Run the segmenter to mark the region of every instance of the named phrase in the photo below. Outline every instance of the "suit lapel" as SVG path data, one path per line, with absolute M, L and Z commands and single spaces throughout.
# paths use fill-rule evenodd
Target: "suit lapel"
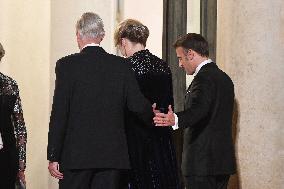
M 98 46 L 87 46 L 89 47 L 84 47 L 86 48 L 82 49 L 81 53 L 91 54 L 95 54 L 98 55 L 106 53 L 106 52 L 102 47 Z
M 207 69 L 214 68 L 218 68 L 216 64 L 217 63 L 211 62 L 213 63 L 209 63 L 203 66 L 194 78 L 189 86 L 186 91 L 185 98 L 185 108 L 189 105 L 190 101 L 190 94 L 192 90 L 192 86 L 193 88 L 192 84 L 194 83 L 195 78 L 205 70 Z

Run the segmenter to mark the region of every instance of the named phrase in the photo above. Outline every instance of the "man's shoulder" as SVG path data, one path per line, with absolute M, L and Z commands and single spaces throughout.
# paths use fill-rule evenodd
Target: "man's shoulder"
M 75 54 L 71 54 L 63 57 L 58 60 L 58 62 L 70 62 L 78 60 L 80 60 L 85 57 L 90 55 L 82 53 L 73 53 Z M 112 54 L 105 52 L 107 53 L 102 53 L 98 56 L 102 59 L 103 59 L 114 62 L 124 62 L 125 60 L 125 58 Z M 95 54 L 94 57 L 96 57 Z
M 121 70 L 126 69 L 130 69 L 130 64 L 128 64 L 127 60 L 124 58 L 113 54 L 107 53 L 102 57 L 102 58 L 105 63 L 106 64 L 107 64 L 114 68 L 123 69 Z
M 80 53 L 75 53 L 68 55 L 61 58 L 56 62 L 58 62 L 62 63 L 67 62 L 74 61 L 72 60 L 80 59 L 81 55 Z
M 82 62 L 86 62 L 93 63 L 87 65 L 92 65 L 94 63 L 99 63 L 95 65 L 100 65 L 101 69 L 105 69 L 109 70 L 110 73 L 124 74 L 130 70 L 131 70 L 130 64 L 127 63 L 125 58 L 112 54 L 106 52 L 91 56 L 89 55 L 91 54 L 81 53 L 75 53 L 61 58 L 56 62 L 56 66 L 58 69 L 71 70 L 78 70 L 83 65 Z
M 197 75 L 199 75 L 208 76 L 210 77 L 211 75 L 215 76 L 220 75 L 226 76 L 224 75 L 228 76 L 223 70 L 219 68 L 215 62 L 213 62 L 208 64 L 207 64 L 203 67 L 201 68 L 200 72 L 201 73 Z
M 229 75 L 224 71 L 217 66 L 216 63 L 211 63 L 204 69 L 200 70 L 200 73 L 197 74 L 196 79 L 198 81 L 210 83 L 210 85 L 223 84 L 229 85 L 233 85 L 233 82 Z
M 112 54 L 107 53 L 107 55 L 109 58 L 111 60 L 115 62 L 125 62 L 126 61 L 125 58 Z

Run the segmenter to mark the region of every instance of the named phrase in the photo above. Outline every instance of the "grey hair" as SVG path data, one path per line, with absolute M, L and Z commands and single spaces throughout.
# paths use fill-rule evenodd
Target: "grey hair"
M 1 43 L 0 44 L 0 62 L 1 60 L 4 56 L 5 55 L 5 51 Z
M 77 22 L 76 26 L 76 30 L 81 37 L 84 38 L 90 38 L 92 39 L 102 37 L 105 35 L 104 25 L 102 19 L 98 16 L 100 15 L 91 12 L 87 12 L 86 14 L 85 12 Z

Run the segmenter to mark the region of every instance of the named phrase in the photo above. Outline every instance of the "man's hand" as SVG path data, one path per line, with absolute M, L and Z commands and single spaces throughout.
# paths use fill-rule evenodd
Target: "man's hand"
M 174 113 L 170 104 L 168 108 L 168 112 L 167 114 L 161 113 L 155 113 L 155 117 L 153 119 L 156 126 L 171 126 L 175 125 L 175 120 Z
M 63 179 L 63 175 L 60 171 L 59 173 L 59 163 L 57 162 L 49 162 L 49 164 L 48 168 L 51 175 L 52 176 L 58 179 Z
M 159 113 L 160 113 L 160 111 L 156 109 L 156 105 L 157 106 L 155 102 L 152 106 L 152 109 L 154 114 Z

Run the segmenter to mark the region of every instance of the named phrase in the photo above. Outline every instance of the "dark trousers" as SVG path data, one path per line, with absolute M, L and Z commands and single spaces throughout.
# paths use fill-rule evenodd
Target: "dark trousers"
M 122 170 L 112 169 L 89 169 L 75 170 L 71 170 L 65 169 L 63 172 L 63 179 L 59 181 L 59 189 L 120 189 L 125 188 L 127 187 L 127 183 L 123 183 L 122 180 Z
M 6 149 L 2 149 L 1 151 L 0 149 L 0 189 L 15 189 L 15 183 L 17 178 L 18 168 L 17 163 L 18 165 L 18 157 L 17 157 L 15 152 L 7 151 Z
M 186 189 L 227 189 L 228 181 L 229 181 L 230 175 L 218 175 L 214 176 L 192 176 L 184 177 L 184 181 L 185 183 Z

